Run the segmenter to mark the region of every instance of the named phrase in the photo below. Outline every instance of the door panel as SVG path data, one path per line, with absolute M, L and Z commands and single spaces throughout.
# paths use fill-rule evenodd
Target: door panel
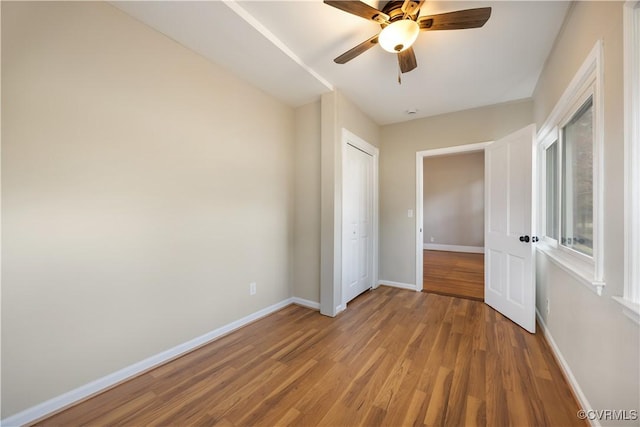
M 489 200 L 488 207 L 491 207 L 491 215 L 488 216 L 488 225 L 490 233 L 503 234 L 506 230 L 508 209 L 504 195 L 507 191 L 508 178 L 507 174 L 507 170 L 504 166 L 508 163 L 507 148 L 503 146 L 493 147 L 491 155 L 487 155 L 488 147 L 485 151 L 485 166 L 486 174 L 490 174 L 492 180 L 491 184 L 493 187 L 491 192 L 489 192 Z
M 508 283 L 524 283 L 524 273 L 526 268 L 525 266 L 526 262 L 522 258 L 507 254 L 508 263 L 507 264 L 508 271 L 507 275 L 508 279 Z M 523 286 L 514 286 L 512 287 L 508 287 L 508 293 L 507 297 L 509 301 L 521 307 L 524 306 L 524 301 Z
M 347 202 L 343 204 L 343 223 L 345 228 L 343 236 L 343 282 L 349 290 L 355 288 L 358 282 L 357 272 L 359 270 L 353 266 L 358 262 L 359 245 L 358 234 L 359 225 L 357 219 L 357 204 Z M 345 170 L 346 174 L 344 178 L 345 184 L 343 190 L 343 197 L 345 201 L 357 199 L 358 194 L 358 185 L 357 181 L 358 177 L 358 165 L 357 158 L 352 155 L 348 152 Z
M 514 141 L 508 147 L 509 163 L 509 169 L 508 182 L 510 187 L 508 203 L 509 220 L 507 222 L 509 229 L 509 236 L 517 236 L 530 234 L 531 230 L 531 200 L 532 196 L 531 187 L 531 172 L 532 168 L 531 147 L 532 143 L 526 135 L 523 140 L 520 145 L 516 146 Z M 530 145 L 528 150 L 522 145 Z
M 485 263 L 490 267 L 486 269 L 488 276 L 485 282 L 485 287 L 487 287 L 493 292 L 502 295 L 503 293 L 503 278 L 500 272 L 503 270 L 502 261 L 503 254 L 495 250 L 490 249 L 487 251 Z M 485 288 L 485 299 L 487 293 Z
M 533 263 L 534 248 L 531 238 L 533 234 L 531 213 L 532 209 L 532 173 L 535 126 L 531 125 L 494 143 L 485 149 L 486 199 L 485 213 L 486 217 L 485 244 L 486 248 L 485 271 L 485 302 L 530 332 L 535 332 L 535 281 Z M 529 236 L 529 242 L 520 241 L 520 236 Z
M 366 153 L 348 144 L 346 149 L 345 158 L 343 193 L 343 222 L 345 226 L 343 234 L 343 261 L 342 265 L 343 277 L 343 288 L 346 294 L 346 303 L 373 286 L 373 276 L 372 272 L 373 260 L 373 220 L 373 157 Z

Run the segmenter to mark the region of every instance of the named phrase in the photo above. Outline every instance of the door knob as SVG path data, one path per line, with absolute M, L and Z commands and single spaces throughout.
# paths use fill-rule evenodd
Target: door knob
M 534 243 L 539 241 L 539 238 L 536 236 L 532 236 L 531 241 Z
M 527 242 L 527 244 L 530 240 L 530 237 L 527 235 L 522 235 L 524 236 L 520 236 L 519 239 L 522 242 Z

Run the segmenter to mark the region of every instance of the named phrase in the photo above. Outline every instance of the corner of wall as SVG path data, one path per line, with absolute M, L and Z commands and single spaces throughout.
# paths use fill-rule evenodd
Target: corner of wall
M 325 315 L 333 317 L 336 315 L 339 298 L 334 289 L 335 223 L 335 199 L 336 147 L 338 120 L 337 92 L 334 91 L 321 96 L 321 214 L 320 293 L 320 312 Z

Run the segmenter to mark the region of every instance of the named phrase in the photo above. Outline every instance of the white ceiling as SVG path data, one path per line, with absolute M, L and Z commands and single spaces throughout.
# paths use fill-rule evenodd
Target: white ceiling
M 477 7 L 492 6 L 492 16 L 482 29 L 422 32 L 414 46 L 418 64 L 418 69 L 402 75 L 402 85 L 397 82 L 398 67 L 396 57 L 376 46 L 344 65 L 335 64 L 332 59 L 377 33 L 381 27 L 374 23 L 323 4 L 321 0 L 277 1 L 167 1 L 111 2 L 118 8 L 289 104 L 299 106 L 317 99 L 322 94 L 335 88 L 342 92 L 380 125 L 531 97 L 546 58 L 561 27 L 569 2 L 559 1 L 425 1 L 420 15 L 432 14 Z M 368 4 L 378 7 L 384 4 L 369 0 Z M 418 109 L 417 114 L 407 115 L 408 109 Z

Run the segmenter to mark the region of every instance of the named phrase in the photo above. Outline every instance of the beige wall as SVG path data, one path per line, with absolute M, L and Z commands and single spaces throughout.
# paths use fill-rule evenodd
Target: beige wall
M 293 295 L 302 298 L 315 302 L 320 302 L 320 137 L 320 101 L 297 108 L 296 113 L 295 184 L 294 235 L 293 258 Z
M 378 147 L 380 146 L 380 126 L 364 113 L 340 91 L 336 91 L 337 97 L 337 130 L 341 132 L 341 129 L 346 129 L 372 145 Z
M 484 152 L 479 152 L 472 153 L 433 157 L 425 157 L 423 161 L 423 229 L 424 243 L 478 247 L 484 247 Z
M 381 129 L 380 168 L 380 231 L 381 235 L 380 248 L 380 279 L 415 285 L 415 247 L 416 223 L 415 218 L 408 218 L 407 209 L 415 209 L 416 199 L 416 153 L 423 150 L 496 140 L 531 123 L 532 119 L 532 101 L 517 102 L 490 106 L 385 126 Z
M 2 414 L 3 418 L 290 297 L 293 200 L 294 111 L 181 46 L 104 3 L 75 2 L 61 3 L 2 2 Z M 257 296 L 249 297 L 250 281 L 257 281 Z
M 341 303 L 342 298 L 341 287 L 341 211 L 342 207 L 341 202 L 341 160 L 342 129 L 346 129 L 374 146 L 379 147 L 380 143 L 380 129 L 378 125 L 361 111 L 339 91 L 335 91 L 323 95 L 321 99 L 321 254 L 321 274 L 320 278 L 321 296 L 321 313 L 331 316 L 335 316 L 337 308 Z
M 621 307 L 610 297 L 623 295 L 624 213 L 623 109 L 622 2 L 576 2 L 568 14 L 562 31 L 540 77 L 534 96 L 535 118 L 539 126 L 543 123 L 597 40 L 602 38 L 604 47 L 604 199 L 604 274 L 606 286 L 600 297 L 550 261 L 543 254 L 537 257 L 537 306 L 558 346 L 590 403 L 596 409 L 639 409 L 639 326 L 623 315 Z M 550 314 L 546 314 L 547 299 L 550 306 Z

